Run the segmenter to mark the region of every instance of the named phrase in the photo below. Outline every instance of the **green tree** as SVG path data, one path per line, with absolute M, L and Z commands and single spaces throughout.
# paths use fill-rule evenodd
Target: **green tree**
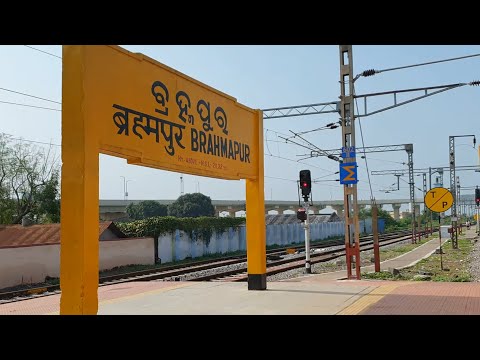
M 60 223 L 60 210 L 59 187 L 59 171 L 54 171 L 54 172 L 49 180 L 47 180 L 46 184 L 41 187 L 39 192 L 36 194 L 35 203 L 36 204 L 35 209 L 33 212 L 38 222 L 45 223 Z
M 168 212 L 167 206 L 159 203 L 158 201 L 151 200 L 140 201 L 137 205 L 132 203 L 128 205 L 126 211 L 130 218 L 136 220 L 146 219 L 147 218 L 161 216 L 167 216 Z
M 51 146 L 47 149 L 36 147 L 24 142 L 12 143 L 8 136 L 0 133 L 0 221 L 5 224 L 20 223 L 23 217 L 28 216 L 35 221 L 40 221 L 46 217 L 53 221 L 56 211 L 47 204 L 50 200 L 54 202 L 57 196 L 58 182 L 59 171 L 57 158 Z M 48 199 L 49 194 L 52 198 Z
M 9 223 L 13 219 L 14 213 L 14 205 L 13 201 L 10 197 L 9 179 L 11 170 L 9 166 L 9 159 L 11 155 L 11 149 L 9 148 L 7 139 L 4 135 L 0 133 L 0 223 L 4 224 Z
M 207 196 L 200 193 L 189 193 L 181 196 L 173 203 L 168 207 L 168 212 L 170 216 L 181 217 L 195 217 L 206 216 L 213 217 L 215 213 L 214 205 L 212 205 L 211 198 Z
M 385 221 L 385 228 L 389 228 L 397 226 L 398 224 L 388 212 L 380 208 L 378 208 L 378 218 L 384 219 Z M 359 212 L 359 219 L 362 220 L 373 217 L 372 216 L 372 212 L 371 208 L 367 209 L 361 209 Z

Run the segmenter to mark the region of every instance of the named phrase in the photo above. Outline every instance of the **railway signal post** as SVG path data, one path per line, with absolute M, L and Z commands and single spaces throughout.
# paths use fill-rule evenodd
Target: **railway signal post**
M 309 216 L 308 210 L 309 206 L 309 198 L 311 191 L 311 175 L 310 170 L 301 170 L 299 176 L 300 174 L 300 182 L 299 182 L 304 202 L 304 206 L 305 212 L 302 214 L 300 219 L 304 221 L 305 239 L 305 255 L 306 253 L 305 262 L 305 271 L 307 274 L 311 274 L 310 251 L 310 239 Z

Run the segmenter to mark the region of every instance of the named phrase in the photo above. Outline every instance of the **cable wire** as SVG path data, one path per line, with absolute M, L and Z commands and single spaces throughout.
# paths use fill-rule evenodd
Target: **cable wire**
M 297 182 L 297 180 L 294 180 L 282 178 L 267 176 L 263 176 L 266 178 L 281 180 L 292 182 Z
M 6 91 L 22 95 L 38 99 L 50 102 L 56 103 L 61 105 L 61 102 L 56 101 L 40 97 L 24 93 L 20 92 L 5 88 L 0 87 L 0 90 Z
M 371 70 L 366 70 L 356 76 L 354 80 L 355 80 L 361 76 L 367 77 L 370 76 L 384 72 L 385 72 L 404 69 L 415 67 L 435 64 L 445 62 L 458 60 L 468 58 L 480 56 L 480 54 L 472 54 L 474 55 L 469 55 L 458 57 L 440 60 L 428 62 L 409 65 L 390 68 L 379 70 L 369 69 Z
M 0 101 L 0 103 L 8 104 L 13 105 L 28 107 L 42 109 L 48 110 L 61 112 L 61 109 L 57 109 L 45 107 L 32 105 L 19 103 L 4 101 Z
M 414 185 L 414 189 L 415 188 L 423 193 L 423 189 L 419 188 Z M 400 177 L 399 179 L 406 183 L 410 185 L 410 184 L 409 182 L 405 180 Z
M 62 59 L 62 57 L 56 55 L 43 50 L 38 49 L 34 47 L 28 45 L 24 45 L 25 47 L 41 52 L 57 58 Z
M 367 158 L 365 148 L 363 133 L 361 124 L 361 120 L 362 119 L 358 118 L 362 143 L 364 158 L 366 166 L 367 175 L 371 196 L 372 203 L 374 200 L 373 191 L 372 189 L 370 177 L 370 171 L 369 171 Z M 353 83 L 352 82 L 353 97 L 355 94 L 355 87 Z M 357 98 L 355 98 L 355 102 L 357 109 L 359 108 Z
M 62 147 L 60 146 L 62 145 L 52 143 L 48 143 L 44 142 L 36 141 L 20 138 L 13 138 L 14 135 L 6 133 L 0 133 L 7 136 L 8 140 L 14 140 L 23 142 L 27 142 L 41 144 L 52 146 Z
M 300 163 L 309 166 L 317 168 L 325 171 L 329 172 L 332 170 L 329 170 L 319 167 L 315 165 L 310 164 L 302 162 L 302 161 L 291 159 L 279 156 L 274 155 L 264 154 L 264 155 L 273 157 L 297 163 L 297 164 Z
M 370 155 L 369 160 L 373 160 L 383 162 L 396 163 L 394 164 L 406 165 L 406 163 L 404 162 L 388 160 L 382 159 L 374 158 L 373 159 Z

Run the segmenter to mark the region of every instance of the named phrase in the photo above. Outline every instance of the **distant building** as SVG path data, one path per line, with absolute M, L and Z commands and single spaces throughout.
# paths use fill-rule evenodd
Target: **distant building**
M 36 224 L 27 226 L 19 225 L 0 225 L 0 249 L 7 248 L 23 247 L 43 245 L 49 245 L 60 244 L 60 223 L 55 223 L 53 224 Z M 109 222 L 99 222 L 99 240 L 111 240 L 128 237 L 111 221 Z

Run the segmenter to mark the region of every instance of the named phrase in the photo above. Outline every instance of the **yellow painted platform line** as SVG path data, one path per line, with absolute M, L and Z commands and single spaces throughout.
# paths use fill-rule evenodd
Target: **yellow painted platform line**
M 179 284 L 167 287 L 143 292 L 131 295 L 129 295 L 108 300 L 100 301 L 99 304 L 109 304 L 118 302 L 123 301 L 127 299 L 130 299 L 142 297 L 146 295 L 157 293 L 165 292 L 171 290 L 184 287 L 191 286 L 195 284 L 195 282 L 187 282 L 185 283 Z M 59 311 L 55 311 L 55 312 L 46 313 L 45 315 L 59 315 Z
M 373 304 L 377 302 L 402 284 L 390 284 L 386 285 L 380 286 L 375 289 L 369 293 L 363 296 L 358 300 L 349 306 L 337 313 L 337 315 L 356 315 L 360 313 L 368 307 Z

